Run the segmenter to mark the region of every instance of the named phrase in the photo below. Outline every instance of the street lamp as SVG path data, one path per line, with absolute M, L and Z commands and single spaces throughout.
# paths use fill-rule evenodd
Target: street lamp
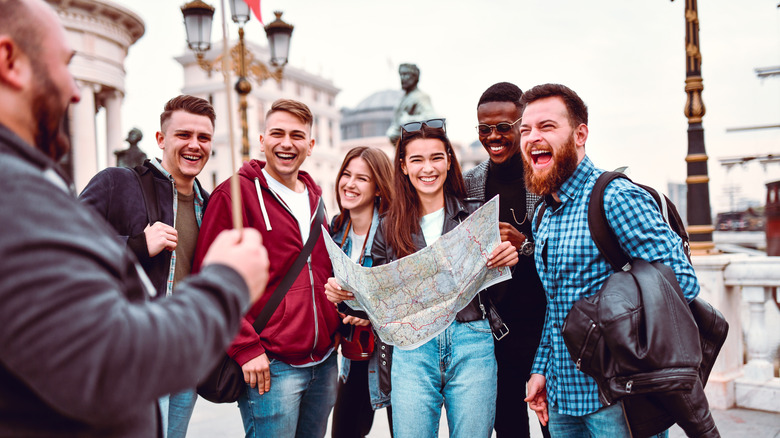
M 699 25 L 696 0 L 686 0 L 685 10 L 686 28 L 686 71 L 685 90 L 687 97 L 684 113 L 688 120 L 688 153 L 686 157 L 687 167 L 687 218 L 691 249 L 696 252 L 707 253 L 714 251 L 713 234 L 714 228 L 712 224 L 709 194 L 709 181 L 707 165 L 708 157 L 705 150 L 704 133 L 702 119 L 706 111 L 702 98 L 703 83 L 701 68 L 702 58 L 699 45 Z
M 259 84 L 270 78 L 281 81 L 283 69 L 287 62 L 290 38 L 294 27 L 281 19 L 282 12 L 274 11 L 276 19 L 264 27 L 268 39 L 271 53 L 270 67 L 264 63 L 255 59 L 253 53 L 246 48 L 244 41 L 244 26 L 250 17 L 250 9 L 244 0 L 229 0 L 232 20 L 239 26 L 239 43 L 230 49 L 229 68 L 239 76 L 234 88 L 239 96 L 239 111 L 241 116 L 242 136 L 242 161 L 249 161 L 249 146 L 246 96 L 253 90 L 248 77 L 253 79 Z M 204 60 L 204 53 L 210 49 L 211 45 L 210 39 L 214 8 L 201 0 L 194 0 L 180 7 L 184 18 L 188 45 L 196 54 L 198 65 L 209 73 L 222 70 L 222 58 L 226 53 L 221 54 L 213 61 Z

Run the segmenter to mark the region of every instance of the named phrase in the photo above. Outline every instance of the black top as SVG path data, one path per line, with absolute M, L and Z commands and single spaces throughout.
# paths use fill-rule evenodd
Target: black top
M 514 345 L 521 345 L 534 351 L 538 345 L 544 321 L 546 302 L 544 290 L 535 268 L 533 256 L 520 255 L 511 280 L 499 283 L 489 288 L 488 292 L 510 331 L 507 339 L 511 338 Z M 499 220 L 510 224 L 527 236 L 531 236 L 531 226 L 532 218 L 527 218 L 526 195 L 522 158 L 519 153 L 503 164 L 490 163 L 485 188 L 485 199 L 492 199 L 496 194 L 500 195 L 499 210 Z

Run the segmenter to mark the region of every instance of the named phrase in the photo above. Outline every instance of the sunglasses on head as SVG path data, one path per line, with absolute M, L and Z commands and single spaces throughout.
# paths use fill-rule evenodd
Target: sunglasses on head
M 445 118 L 437 118 L 435 119 L 431 119 L 424 121 L 412 122 L 401 125 L 403 132 L 407 133 L 411 133 L 416 132 L 421 130 L 423 125 L 435 129 L 441 129 L 446 133 Z
M 495 129 L 497 133 L 501 134 L 505 134 L 510 132 L 513 126 L 523 118 L 521 117 L 515 121 L 511 123 L 505 122 L 501 122 L 495 125 L 484 124 L 480 124 L 476 126 L 478 133 L 483 136 L 487 136 L 491 134 L 492 130 Z

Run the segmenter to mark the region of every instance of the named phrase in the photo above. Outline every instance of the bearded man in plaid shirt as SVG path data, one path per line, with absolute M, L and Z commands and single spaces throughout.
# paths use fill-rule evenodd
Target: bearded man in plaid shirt
M 588 133 L 587 107 L 577 94 L 567 87 L 557 84 L 544 84 L 526 91 L 520 100 L 524 107 L 520 129 L 527 189 L 544 197 L 546 205 L 541 218 L 535 217 L 535 263 L 547 296 L 547 311 L 541 340 L 533 363 L 526 400 L 544 425 L 549 421 L 549 431 L 553 437 L 630 436 L 620 403 L 603 407 L 599 401 L 597 384 L 591 377 L 577 370 L 564 343 L 561 331 L 565 319 L 573 304 L 580 299 L 597 293 L 614 270 L 597 248 L 591 237 L 587 219 L 588 202 L 596 180 L 604 171 L 596 168 L 584 151 Z M 651 262 L 658 261 L 673 269 L 686 299 L 690 302 L 699 294 L 699 286 L 693 269 L 683 251 L 680 239 L 663 220 L 651 195 L 626 179 L 618 178 L 608 185 L 604 194 L 605 209 L 610 227 L 615 230 L 621 247 L 629 256 Z

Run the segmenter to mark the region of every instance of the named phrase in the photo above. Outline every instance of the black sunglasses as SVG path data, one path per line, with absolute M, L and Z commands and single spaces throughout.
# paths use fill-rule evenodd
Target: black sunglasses
M 481 124 L 477 125 L 476 128 L 479 134 L 483 136 L 487 136 L 491 134 L 492 130 L 495 129 L 497 133 L 501 134 L 505 134 L 510 132 L 513 126 L 523 118 L 521 117 L 515 121 L 511 123 L 505 122 L 501 122 L 495 125 Z
M 446 133 L 445 118 L 437 118 L 435 119 L 430 119 L 425 121 L 411 122 L 401 125 L 403 132 L 407 133 L 411 133 L 416 132 L 421 130 L 423 125 L 435 129 L 441 129 Z

